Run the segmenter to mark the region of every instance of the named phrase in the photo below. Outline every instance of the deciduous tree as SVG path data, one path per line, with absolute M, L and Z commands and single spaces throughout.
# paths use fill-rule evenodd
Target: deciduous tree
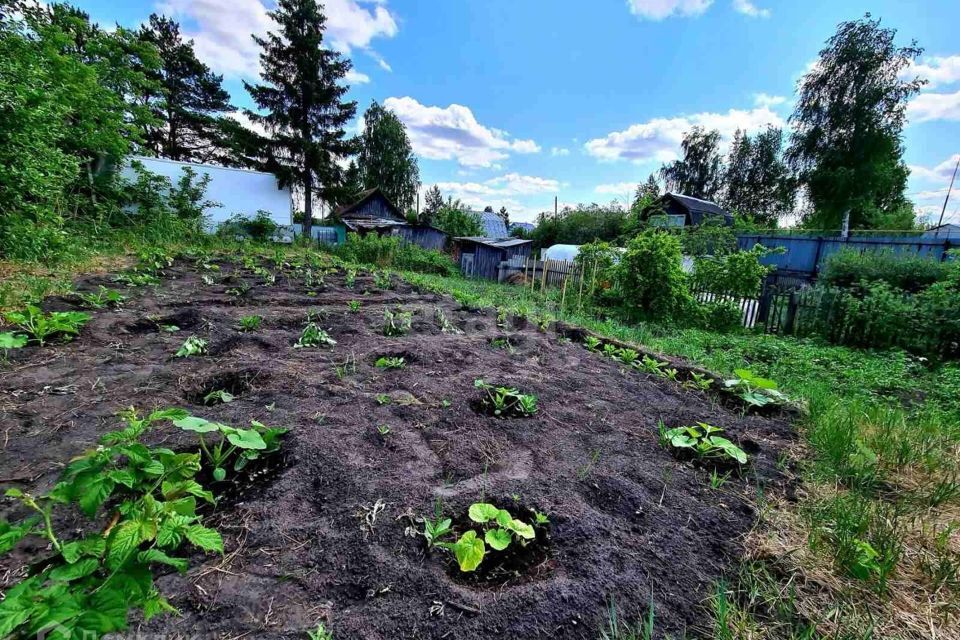
M 418 163 L 403 123 L 394 113 L 374 101 L 364 114 L 364 128 L 360 140 L 359 167 L 365 189 L 377 187 L 402 210 L 413 208 L 420 184 Z
M 800 81 L 798 102 L 791 118 L 793 130 L 788 159 L 806 187 L 813 208 L 804 223 L 815 228 L 840 229 L 845 212 L 850 212 L 850 228 L 874 228 L 880 223 L 912 224 L 912 220 L 895 220 L 912 215 L 904 195 L 909 172 L 903 160 L 902 135 L 908 102 L 925 83 L 919 78 L 904 78 L 904 72 L 923 51 L 914 43 L 901 48 L 894 43 L 896 30 L 883 27 L 868 14 L 863 19 L 842 23 L 821 51 L 815 67 Z
M 706 131 L 700 127 L 695 127 L 685 134 L 682 144 L 683 157 L 661 168 L 660 175 L 665 183 L 667 191 L 707 200 L 714 200 L 722 184 L 722 159 L 719 148 L 721 134 L 717 131 Z

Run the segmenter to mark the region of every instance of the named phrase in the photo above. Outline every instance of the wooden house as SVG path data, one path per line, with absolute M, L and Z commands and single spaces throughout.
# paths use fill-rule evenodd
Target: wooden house
M 715 203 L 685 195 L 673 193 L 667 193 L 658 201 L 644 212 L 644 218 L 662 220 L 665 215 L 664 226 L 673 227 L 693 227 L 698 226 L 711 219 L 719 220 L 726 226 L 733 226 L 734 221 L 733 215 Z

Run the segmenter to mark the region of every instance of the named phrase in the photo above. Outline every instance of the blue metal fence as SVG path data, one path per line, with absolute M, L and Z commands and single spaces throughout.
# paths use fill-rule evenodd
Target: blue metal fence
M 950 249 L 959 246 L 948 238 L 889 236 L 860 237 L 854 236 L 849 238 L 752 234 L 742 234 L 737 236 L 739 249 L 747 250 L 758 244 L 771 248 L 783 247 L 786 252 L 768 255 L 762 261 L 765 265 L 773 266 L 781 273 L 803 274 L 814 278 L 828 257 L 844 248 L 860 251 L 892 251 L 943 260 Z

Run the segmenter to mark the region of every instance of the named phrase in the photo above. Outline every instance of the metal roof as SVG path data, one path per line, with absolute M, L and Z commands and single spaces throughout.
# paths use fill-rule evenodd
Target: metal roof
M 531 243 L 534 241 L 505 237 L 507 238 L 475 237 L 458 237 L 454 240 L 472 242 L 495 248 L 506 248 Z

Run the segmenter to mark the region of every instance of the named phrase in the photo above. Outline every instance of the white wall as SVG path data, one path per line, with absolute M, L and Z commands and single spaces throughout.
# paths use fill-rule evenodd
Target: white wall
M 182 175 L 183 167 L 190 166 L 196 171 L 198 178 L 208 174 L 211 178 L 205 196 L 207 200 L 221 203 L 222 207 L 206 209 L 206 213 L 209 225 L 212 229 L 235 214 L 254 215 L 259 209 L 269 212 L 273 221 L 279 225 L 291 225 L 291 194 L 288 188 L 279 189 L 276 178 L 272 174 L 238 169 L 173 161 L 167 159 L 132 156 L 120 173 L 128 180 L 136 180 L 136 174 L 129 163 L 135 161 L 142 163 L 146 169 L 152 173 L 168 177 L 175 185 Z

